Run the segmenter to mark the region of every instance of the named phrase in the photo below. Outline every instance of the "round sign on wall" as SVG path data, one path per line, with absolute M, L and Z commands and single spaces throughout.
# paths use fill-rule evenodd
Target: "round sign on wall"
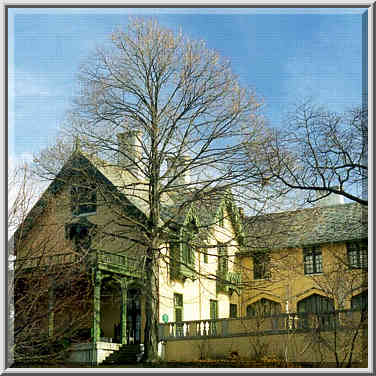
M 169 319 L 167 314 L 163 314 L 162 317 L 163 322 L 166 323 L 168 322 L 168 318 Z

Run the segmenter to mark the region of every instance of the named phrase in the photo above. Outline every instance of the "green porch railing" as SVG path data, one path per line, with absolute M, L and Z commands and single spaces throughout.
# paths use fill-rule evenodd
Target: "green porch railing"
M 37 256 L 20 258 L 13 261 L 16 270 L 47 267 L 67 265 L 77 263 L 85 263 L 88 265 L 98 265 L 102 268 L 111 270 L 118 271 L 136 276 L 141 276 L 143 268 L 143 258 L 138 259 L 123 255 L 109 252 L 102 250 L 93 250 L 85 255 L 80 255 L 76 253 L 65 253 L 50 255 Z
M 97 250 L 92 252 L 94 253 L 96 259 L 96 263 L 100 265 L 103 269 L 113 271 L 119 270 L 125 273 L 130 274 L 137 277 L 141 277 L 143 268 L 144 257 L 138 258 L 134 258 L 127 256 L 113 253 L 101 250 Z

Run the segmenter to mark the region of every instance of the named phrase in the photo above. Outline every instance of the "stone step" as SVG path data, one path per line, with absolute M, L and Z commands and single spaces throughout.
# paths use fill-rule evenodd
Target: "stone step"
M 110 355 L 104 360 L 102 364 L 130 364 L 137 363 L 137 356 L 140 352 L 140 346 L 138 345 L 122 345 L 119 349 Z

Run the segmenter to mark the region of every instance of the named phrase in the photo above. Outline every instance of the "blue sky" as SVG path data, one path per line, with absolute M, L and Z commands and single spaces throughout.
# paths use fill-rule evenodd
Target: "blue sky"
M 363 9 L 180 9 L 23 9 L 9 9 L 9 109 L 9 153 L 11 158 L 30 158 L 31 154 L 52 143 L 77 88 L 75 79 L 80 63 L 96 45 L 104 43 L 117 26 L 126 27 L 130 14 L 156 17 L 162 25 L 175 29 L 181 28 L 184 33 L 195 39 L 205 39 L 208 47 L 216 49 L 223 56 L 230 60 L 242 86 L 251 86 L 266 103 L 265 114 L 271 124 L 280 125 L 284 113 L 298 100 L 305 97 L 312 97 L 315 102 L 326 105 L 332 110 L 340 111 L 361 103 L 362 83 L 362 17 Z

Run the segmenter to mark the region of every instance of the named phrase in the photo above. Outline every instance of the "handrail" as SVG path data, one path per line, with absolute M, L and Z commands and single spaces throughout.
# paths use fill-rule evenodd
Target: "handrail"
M 92 250 L 83 256 L 73 252 L 54 254 L 19 258 L 12 261 L 17 269 L 22 268 L 31 268 L 51 266 L 72 264 L 83 260 L 87 260 L 91 262 L 99 262 L 103 264 L 110 264 L 123 267 L 131 271 L 136 271 L 140 272 L 140 265 L 142 260 L 130 257 L 125 255 L 117 254 L 102 250 Z
M 284 313 L 277 315 L 269 316 L 231 318 L 210 319 L 163 323 L 159 324 L 159 338 L 163 340 L 186 337 L 197 337 L 243 335 L 263 332 L 263 334 L 316 329 L 317 330 L 333 330 L 337 328 L 345 328 L 353 327 L 357 325 L 366 325 L 367 319 L 365 313 L 357 310 L 339 310 L 334 312 L 317 314 L 313 313 Z

